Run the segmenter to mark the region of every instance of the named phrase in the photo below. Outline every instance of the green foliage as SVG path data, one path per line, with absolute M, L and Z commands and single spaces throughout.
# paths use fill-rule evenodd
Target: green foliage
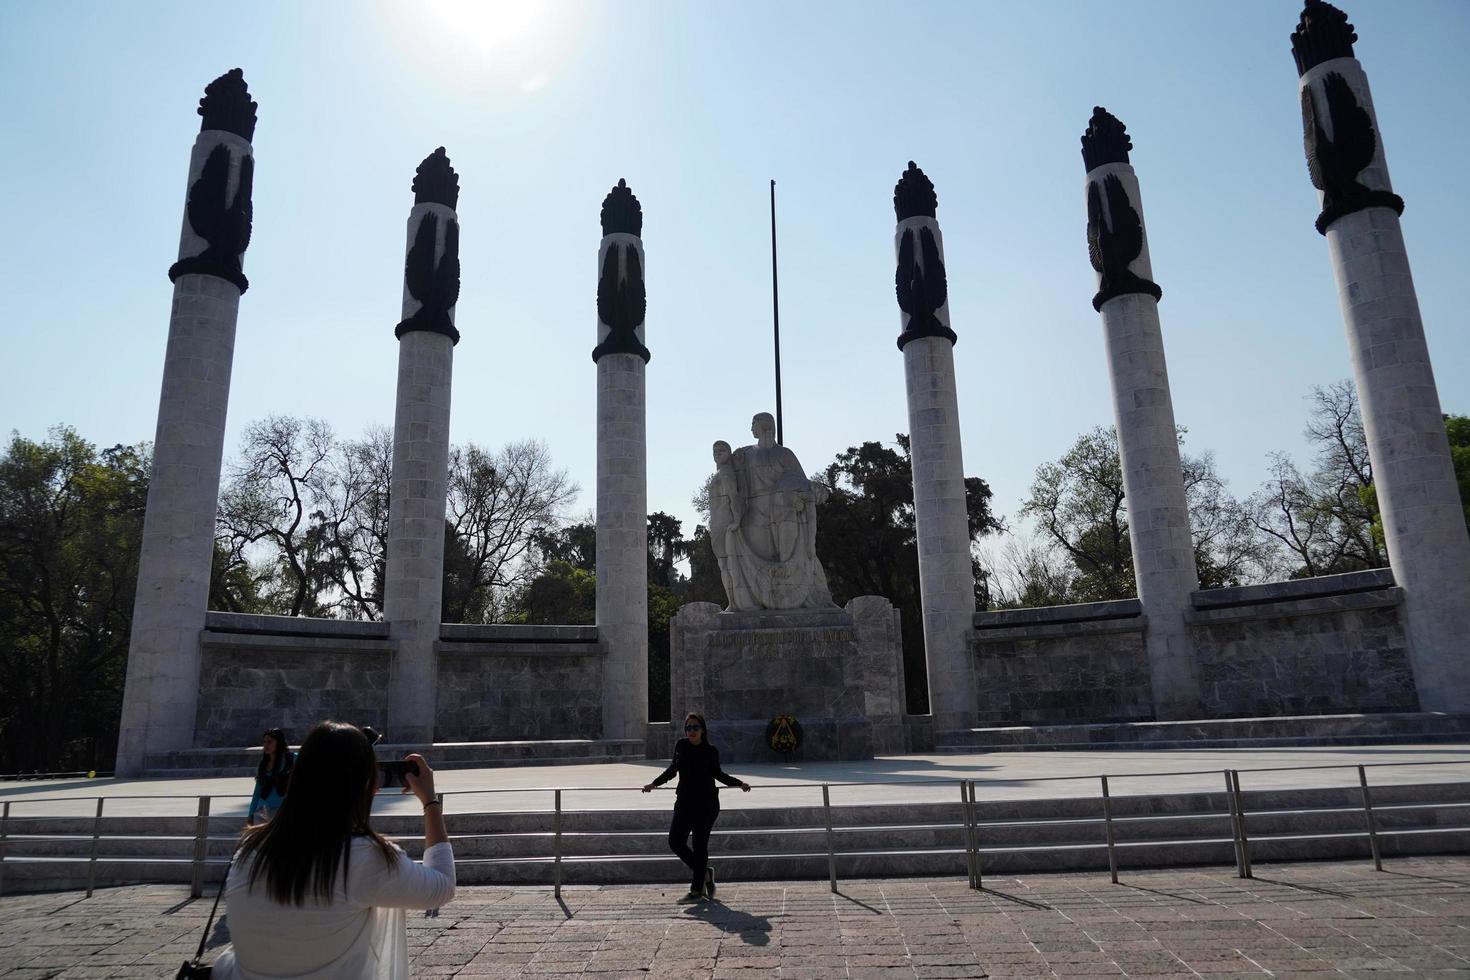
M 68 427 L 57 427 L 43 443 L 13 435 L 0 460 L 0 768 L 7 770 L 111 769 L 128 647 L 149 470 L 148 448 L 119 446 L 100 452 Z
M 908 711 L 915 713 L 927 712 L 927 685 L 914 510 L 912 465 L 907 434 L 895 435 L 896 449 L 871 441 L 841 452 L 819 477 L 832 491 L 819 512 L 816 547 L 835 600 L 840 605 L 861 594 L 886 596 L 900 611 Z M 970 477 L 965 480 L 970 540 L 1004 528 L 990 510 L 991 490 L 982 479 Z M 978 601 L 984 605 L 985 577 L 977 574 Z
M 1447 415 L 1446 420 L 1446 429 L 1462 505 L 1465 512 L 1467 528 L 1470 528 L 1470 416 L 1456 415 Z
M 1303 473 L 1292 459 L 1281 452 L 1270 455 L 1270 477 L 1251 499 L 1254 525 L 1272 540 L 1290 578 L 1313 577 L 1387 566 L 1388 561 L 1373 482 L 1373 470 L 1354 386 L 1346 380 L 1312 389 L 1305 435 L 1315 451 L 1310 471 Z
M 540 573 L 531 579 L 519 596 L 515 611 L 506 621 L 540 625 L 592 625 L 595 621 L 596 576 L 594 571 L 560 560 L 554 560 L 547 564 Z
M 1470 529 L 1470 416 L 1445 415 L 1445 424 L 1455 476 L 1468 531 Z M 1372 515 L 1372 533 L 1375 544 L 1386 554 L 1386 544 L 1382 519 L 1377 503 L 1375 486 L 1368 485 L 1359 487 L 1358 492 L 1363 505 Z
M 1035 519 L 1042 536 L 1041 545 L 1015 547 L 1007 554 L 1005 605 L 1058 604 L 1129 598 L 1136 594 L 1128 511 L 1117 432 L 1111 427 L 1097 427 L 1081 435 L 1059 460 L 1039 466 L 1020 514 Z M 1183 452 L 1184 429 L 1175 433 L 1180 445 L 1181 478 L 1189 516 L 1196 576 L 1202 589 L 1242 584 L 1269 576 L 1272 549 L 1252 521 L 1251 508 L 1229 494 L 1209 451 L 1196 457 Z

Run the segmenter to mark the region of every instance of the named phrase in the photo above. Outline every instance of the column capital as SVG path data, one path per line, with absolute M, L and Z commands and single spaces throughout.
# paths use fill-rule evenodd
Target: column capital
M 1292 52 L 1300 76 L 1319 64 L 1332 59 L 1354 57 L 1353 46 L 1358 38 L 1344 11 L 1323 0 L 1306 0 L 1297 28 L 1290 36 Z
M 449 160 L 445 147 L 440 146 L 420 163 L 411 186 L 415 204 L 430 203 L 441 204 L 452 210 L 456 209 L 459 192 L 458 177 Z
M 641 204 L 628 186 L 625 178 L 620 178 L 618 182 L 605 197 L 600 214 L 601 231 L 604 236 L 619 233 L 640 237 L 643 219 Z
M 1129 152 L 1132 148 L 1131 140 L 1123 123 L 1103 107 L 1095 106 L 1087 128 L 1081 138 L 1081 151 L 1087 173 L 1108 163 L 1129 163 Z
M 441 145 L 420 163 L 411 186 L 416 200 L 409 216 L 409 242 L 405 259 L 403 317 L 394 331 L 399 340 L 409 332 L 425 331 L 443 334 L 457 344 L 461 336 L 454 322 L 454 310 L 460 293 L 459 226 L 455 209 L 459 192 L 458 178 L 444 149 Z
M 937 221 L 937 196 L 933 183 L 911 159 L 895 186 L 893 200 L 897 226 L 895 241 L 897 264 L 895 275 L 896 298 L 901 311 L 901 331 L 896 343 L 901 352 L 911 341 L 925 337 L 941 337 L 954 344 L 958 339 L 949 322 L 947 276 L 943 256 L 942 236 Z
M 207 85 L 197 110 L 202 125 L 190 162 L 188 191 L 178 259 L 167 271 L 171 282 L 189 274 L 212 275 L 230 282 L 243 294 L 250 286 L 243 272 L 243 256 L 250 242 L 253 222 L 253 152 L 250 144 L 256 124 L 257 103 L 251 100 L 241 69 L 235 67 Z
M 257 103 L 252 101 L 241 69 L 237 67 L 223 74 L 207 85 L 196 113 L 202 117 L 201 131 L 218 130 L 233 133 L 250 143 L 257 121 Z
M 621 177 L 604 199 L 600 214 L 600 223 L 603 236 L 599 251 L 600 268 L 597 291 L 597 343 L 592 352 L 594 363 L 607 354 L 621 353 L 634 354 L 647 363 L 652 356 L 645 344 L 646 297 L 641 236 L 643 217 L 640 202 Z
M 896 220 L 901 222 L 909 218 L 921 216 L 937 218 L 937 196 L 933 183 L 914 161 L 910 160 L 906 169 L 895 186 L 893 198 Z
M 1087 236 L 1090 261 L 1099 278 L 1098 289 L 1092 300 L 1093 308 L 1100 312 L 1107 301 L 1123 295 L 1140 294 L 1161 300 L 1162 290 L 1152 279 L 1138 183 L 1128 158 L 1133 145 L 1122 121 L 1098 105 L 1081 140 L 1084 164 L 1087 169 Z

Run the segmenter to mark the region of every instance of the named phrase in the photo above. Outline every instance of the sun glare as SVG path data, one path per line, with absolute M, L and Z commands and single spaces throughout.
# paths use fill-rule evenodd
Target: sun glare
M 426 0 L 426 6 L 454 35 L 478 48 L 484 54 L 504 54 L 526 45 L 544 28 L 548 19 L 547 4 L 541 0 Z

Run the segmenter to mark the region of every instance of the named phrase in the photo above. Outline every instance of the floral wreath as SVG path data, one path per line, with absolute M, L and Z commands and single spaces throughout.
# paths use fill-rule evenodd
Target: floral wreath
M 766 737 L 768 745 L 773 751 L 784 754 L 793 753 L 799 746 L 802 739 L 802 727 L 794 715 L 780 714 L 771 720 L 766 729 Z

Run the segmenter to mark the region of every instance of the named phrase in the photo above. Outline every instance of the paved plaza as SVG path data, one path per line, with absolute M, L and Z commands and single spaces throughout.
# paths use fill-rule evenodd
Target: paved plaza
M 1238 880 L 1229 867 L 1126 873 L 1118 886 L 1099 874 L 992 878 L 982 893 L 969 890 L 961 878 L 846 881 L 834 896 L 824 882 L 730 884 L 719 890 L 719 902 L 686 907 L 673 902 L 682 888 L 646 885 L 566 888 L 560 901 L 546 888 L 467 887 L 436 917 L 409 915 L 414 977 L 485 978 L 591 976 L 602 978 L 908 978 L 1097 976 L 1186 977 L 1373 975 L 1414 972 L 1430 976 L 1470 976 L 1470 857 L 1392 860 L 1381 873 L 1362 862 L 1257 866 L 1255 880 Z M 101 890 L 91 900 L 76 892 L 0 897 L 0 978 L 169 978 L 196 943 L 210 905 L 177 886 L 139 886 Z M 227 940 L 227 925 L 215 929 L 212 946 Z
M 820 805 L 822 782 L 832 783 L 832 805 L 940 802 L 957 799 L 956 780 L 974 779 L 979 800 L 1097 797 L 1099 775 L 1109 773 L 1114 796 L 1220 790 L 1222 769 L 1240 769 L 1243 790 L 1357 785 L 1356 764 L 1382 765 L 1369 771 L 1372 784 L 1460 782 L 1470 777 L 1470 744 L 1402 745 L 1102 751 L 1028 751 L 896 756 L 862 761 L 725 767 L 754 785 L 752 794 L 722 794 L 725 809 Z M 550 810 L 553 787 L 579 787 L 563 794 L 567 810 L 667 809 L 668 793 L 645 795 L 637 790 L 665 767 L 664 761 L 441 770 L 436 776 L 437 787 L 446 794 L 446 812 Z M 97 795 L 108 796 L 107 813 L 113 816 L 164 815 L 193 816 L 199 794 L 214 797 L 213 814 L 244 814 L 253 783 L 249 777 L 49 780 L 0 783 L 0 802 L 11 801 L 15 814 L 91 816 Z M 416 813 L 414 803 L 389 791 L 375 801 L 374 813 Z

